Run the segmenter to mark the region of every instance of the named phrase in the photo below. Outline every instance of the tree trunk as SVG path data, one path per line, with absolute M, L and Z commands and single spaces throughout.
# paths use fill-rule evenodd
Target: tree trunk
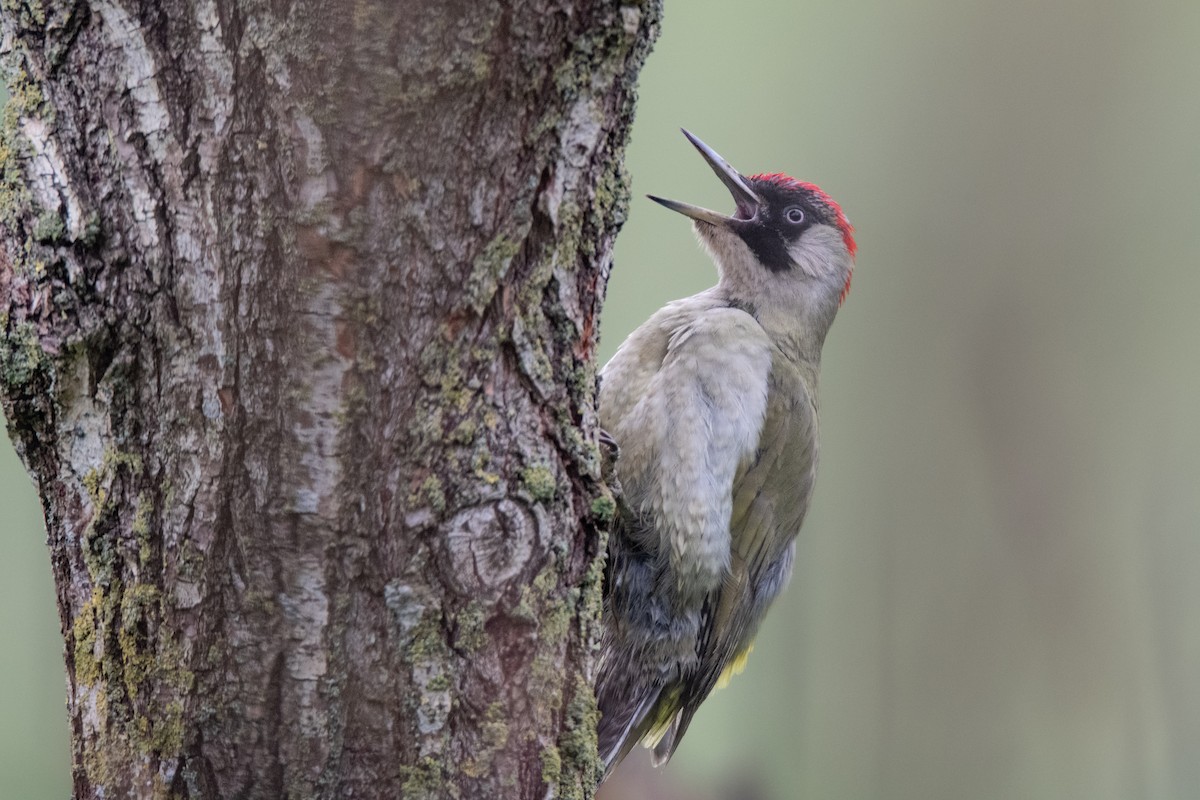
M 600 479 L 594 404 L 596 321 L 627 193 L 622 165 L 637 73 L 658 28 L 660 1 L 535 0 L 497 3 L 364 0 L 4 0 L 2 25 L 11 96 L 0 133 L 0 389 L 11 433 L 43 499 L 64 635 L 76 798 L 296 798 L 591 797 L 597 776 L 591 670 L 596 639 L 604 529 L 614 506 Z

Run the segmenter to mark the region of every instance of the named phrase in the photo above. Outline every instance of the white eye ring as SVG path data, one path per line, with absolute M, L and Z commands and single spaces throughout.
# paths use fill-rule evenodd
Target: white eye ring
M 785 212 L 785 216 L 788 222 L 794 224 L 798 224 L 804 221 L 805 217 L 803 210 L 798 207 L 792 207 Z

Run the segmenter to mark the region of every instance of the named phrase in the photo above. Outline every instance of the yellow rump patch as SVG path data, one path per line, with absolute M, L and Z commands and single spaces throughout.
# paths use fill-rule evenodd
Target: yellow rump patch
M 729 684 L 733 676 L 737 675 L 743 672 L 746 666 L 750 654 L 753 650 L 753 643 L 751 643 L 729 663 L 721 673 L 715 685 L 715 689 L 723 689 Z
M 648 749 L 652 749 L 656 747 L 671 728 L 679 710 L 679 700 L 683 690 L 678 686 L 671 689 L 660 697 L 653 710 L 654 718 L 651 725 L 641 739 L 641 744 Z

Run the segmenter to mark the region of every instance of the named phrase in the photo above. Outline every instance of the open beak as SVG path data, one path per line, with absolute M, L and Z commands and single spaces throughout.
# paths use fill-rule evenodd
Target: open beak
M 751 188 L 745 178 L 739 173 L 722 157 L 697 137 L 683 128 L 683 133 L 701 154 L 709 165 L 731 193 L 737 208 L 737 217 L 731 217 L 700 207 L 685 203 L 669 200 L 648 194 L 649 199 L 693 219 L 720 226 L 727 227 L 733 222 L 755 219 L 762 201 Z

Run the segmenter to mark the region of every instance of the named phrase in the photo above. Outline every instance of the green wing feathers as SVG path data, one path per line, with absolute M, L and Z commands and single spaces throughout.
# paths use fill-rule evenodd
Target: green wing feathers
M 665 763 L 677 748 L 699 707 L 714 689 L 721 688 L 745 668 L 759 623 L 791 573 L 794 543 L 810 499 L 816 467 L 816 409 L 804 374 L 789 359 L 772 359 L 758 442 L 726 462 L 724 507 L 727 521 L 715 526 L 709 514 L 702 525 L 683 524 L 691 518 L 652 503 L 624 502 L 609 543 L 604 640 L 596 694 L 602 714 L 599 730 L 601 752 L 609 772 L 639 743 L 652 750 L 655 764 Z M 623 448 L 615 470 L 625 489 L 625 500 L 657 496 L 662 466 L 673 467 L 664 474 L 677 483 L 691 473 L 678 458 L 661 463 L 661 450 L 678 444 L 668 438 L 649 448 L 652 438 L 621 426 L 637 416 L 637 407 L 629 406 L 627 417 L 604 420 Z M 710 583 L 691 579 L 691 592 L 678 592 L 675 578 L 685 569 L 681 554 L 710 563 L 725 562 Z M 738 403 L 704 385 L 692 395 L 721 408 L 734 409 Z M 682 360 L 688 347 L 703 347 L 708 340 L 699 326 L 686 342 L 674 341 Z M 693 418 L 701 411 L 675 409 L 668 419 Z M 636 465 L 648 468 L 658 477 L 649 482 Z M 647 398 L 654 398 L 653 379 L 647 385 Z M 714 485 L 716 472 L 700 476 Z M 713 420 L 730 420 L 731 409 Z M 684 359 L 673 366 L 684 369 Z M 686 426 L 674 432 L 689 433 Z

